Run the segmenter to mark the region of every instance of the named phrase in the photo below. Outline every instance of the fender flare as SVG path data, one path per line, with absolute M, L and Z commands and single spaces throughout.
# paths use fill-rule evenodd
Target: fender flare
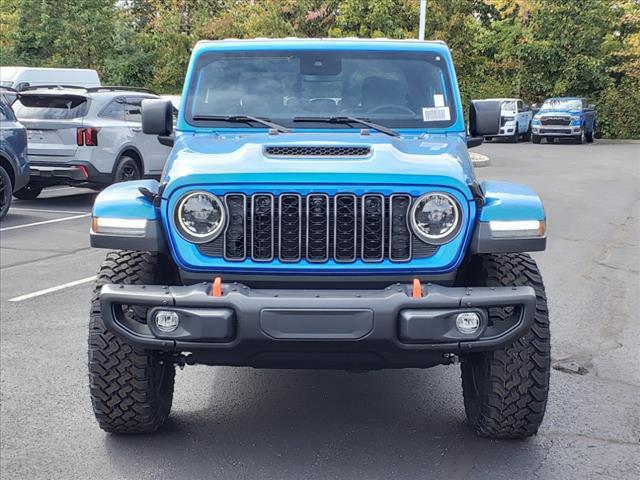
M 546 215 L 542 201 L 534 191 L 525 185 L 507 182 L 491 181 L 481 182 L 481 188 L 484 194 L 484 203 L 479 212 L 470 246 L 470 253 L 504 253 L 541 251 L 546 249 Z M 490 224 L 494 222 L 514 222 L 531 221 L 544 222 L 542 233 L 528 236 L 496 237 L 492 232 Z
M 165 253 L 167 249 L 160 212 L 149 197 L 142 194 L 141 188 L 153 193 L 158 193 L 160 186 L 157 180 L 140 180 L 113 184 L 107 187 L 96 197 L 92 211 L 92 225 L 90 233 L 90 242 L 92 247 L 121 250 L 134 250 Z M 100 219 L 107 219 L 120 224 L 117 231 L 100 231 Z M 129 220 L 139 220 L 142 226 L 136 226 L 127 231 Z

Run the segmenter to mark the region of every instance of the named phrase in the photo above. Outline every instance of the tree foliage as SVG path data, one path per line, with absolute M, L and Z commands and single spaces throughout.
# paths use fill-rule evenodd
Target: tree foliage
M 419 0 L 65 0 L 3 0 L 0 12 L 0 63 L 39 66 L 89 67 L 98 69 L 104 82 L 148 87 L 167 93 L 180 92 L 192 46 L 200 39 L 271 37 L 364 37 L 417 38 Z M 426 25 L 427 38 L 446 41 L 452 50 L 462 94 L 465 100 L 495 96 L 520 96 L 531 103 L 549 96 L 572 95 L 584 96 L 598 105 L 601 130 L 608 136 L 640 137 L 640 0 L 429 0 Z

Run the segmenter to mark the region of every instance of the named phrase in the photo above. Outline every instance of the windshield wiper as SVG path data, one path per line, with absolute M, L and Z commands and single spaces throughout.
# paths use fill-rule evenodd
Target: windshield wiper
M 233 115 L 229 116 L 207 115 L 195 115 L 192 120 L 199 121 L 225 121 L 233 123 L 246 123 L 250 125 L 253 123 L 258 123 L 282 133 L 288 133 L 289 129 L 281 125 L 272 122 L 266 119 L 262 119 L 254 116 L 246 115 Z
M 358 123 L 388 135 L 396 137 L 402 136 L 396 131 L 388 127 L 371 122 L 368 119 L 350 116 L 332 116 L 330 117 L 294 117 L 293 122 L 316 122 L 349 124 L 350 123 Z

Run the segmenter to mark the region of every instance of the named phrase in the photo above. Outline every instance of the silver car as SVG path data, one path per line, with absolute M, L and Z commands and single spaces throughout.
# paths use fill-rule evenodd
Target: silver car
M 53 87 L 36 87 L 21 92 L 13 107 L 20 122 L 28 129 L 28 153 L 31 174 L 29 184 L 13 194 L 19 199 L 35 199 L 44 187 L 55 185 L 69 185 L 99 189 L 116 182 L 160 176 L 171 148 L 159 143 L 155 136 L 144 134 L 141 127 L 141 103 L 143 99 L 160 97 L 146 90 L 123 87 L 100 87 L 92 88 L 51 86 Z

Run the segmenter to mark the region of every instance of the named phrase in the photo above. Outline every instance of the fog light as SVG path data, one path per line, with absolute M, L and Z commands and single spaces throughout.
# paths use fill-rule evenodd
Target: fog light
M 457 315 L 456 320 L 456 326 L 459 332 L 466 334 L 472 334 L 476 333 L 480 326 L 480 317 L 477 313 L 473 312 L 465 312 Z
M 159 330 L 163 332 L 172 332 L 176 330 L 178 326 L 179 322 L 179 317 L 177 313 L 173 311 L 161 310 L 155 313 L 155 322 Z

